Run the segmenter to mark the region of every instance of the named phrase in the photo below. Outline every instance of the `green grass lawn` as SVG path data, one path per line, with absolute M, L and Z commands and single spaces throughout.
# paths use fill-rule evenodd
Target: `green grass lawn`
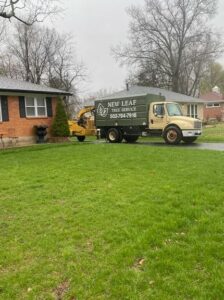
M 74 143 L 66 145 L 47 145 L 21 149 L 0 151 L 1 174 L 0 179 L 1 192 L 0 197 L 0 299 L 66 299 L 70 300 L 85 299 L 129 299 L 133 300 L 144 299 L 223 299 L 224 293 L 223 279 L 224 275 L 223 215 L 224 183 L 224 153 L 171 147 L 158 148 L 124 144 L 117 145 L 105 144 Z
M 198 141 L 205 142 L 224 142 L 224 123 L 220 123 L 215 125 L 209 126 L 205 126 L 207 127 L 203 128 L 203 132 L 202 136 L 198 139 Z

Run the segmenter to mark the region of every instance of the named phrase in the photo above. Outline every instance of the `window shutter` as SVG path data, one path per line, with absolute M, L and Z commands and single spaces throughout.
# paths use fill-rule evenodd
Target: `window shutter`
M 22 118 L 26 118 L 26 113 L 25 104 L 25 100 L 24 96 L 19 96 L 19 105 L 20 117 Z
M 8 101 L 7 96 L 1 96 L 1 100 L 2 116 L 2 121 L 4 122 L 9 121 L 9 117 L 8 106 Z
M 50 117 L 54 116 L 53 115 L 52 104 L 52 98 L 48 97 L 46 99 L 47 112 L 47 116 Z

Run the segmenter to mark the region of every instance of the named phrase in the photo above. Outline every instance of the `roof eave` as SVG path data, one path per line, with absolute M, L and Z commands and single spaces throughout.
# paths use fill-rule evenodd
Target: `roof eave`
M 33 93 L 34 94 L 56 95 L 60 96 L 58 95 L 65 96 L 73 96 L 73 94 L 69 92 L 59 91 L 41 91 L 31 90 L 27 91 L 29 90 L 12 89 L 0 89 L 0 92 L 9 93 L 20 93 L 29 94 Z
M 135 94 L 124 96 L 113 96 L 109 97 L 101 98 L 96 99 L 96 101 L 112 100 L 123 99 L 133 97 L 143 97 L 148 95 L 147 93 L 145 94 L 139 94 L 133 95 Z M 195 103 L 202 104 L 207 102 L 202 99 L 198 98 L 191 99 L 182 99 L 172 100 L 171 98 L 167 99 L 169 100 L 165 99 L 166 102 L 169 101 L 183 103 Z M 164 95 L 160 95 L 163 97 L 167 98 L 169 98 Z

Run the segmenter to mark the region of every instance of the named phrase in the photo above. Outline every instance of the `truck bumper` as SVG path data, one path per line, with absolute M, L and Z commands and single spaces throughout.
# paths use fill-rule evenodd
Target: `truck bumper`
M 201 130 L 182 130 L 182 133 L 183 137 L 192 137 L 199 136 L 203 133 L 202 132 Z

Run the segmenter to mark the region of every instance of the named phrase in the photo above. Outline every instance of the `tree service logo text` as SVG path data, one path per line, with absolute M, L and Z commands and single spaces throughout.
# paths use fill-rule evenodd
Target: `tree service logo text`
M 108 108 L 106 108 L 100 103 L 98 106 L 97 110 L 97 114 L 100 116 L 105 118 L 108 114 Z

